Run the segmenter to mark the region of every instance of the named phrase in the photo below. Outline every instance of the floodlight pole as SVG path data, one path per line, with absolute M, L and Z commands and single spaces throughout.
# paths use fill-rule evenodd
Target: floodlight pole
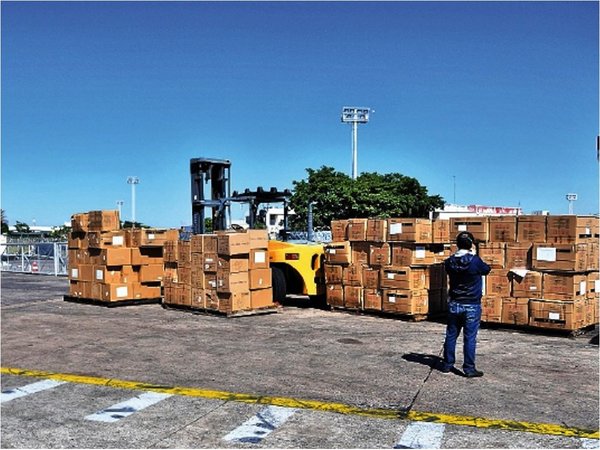
M 343 107 L 341 119 L 342 123 L 348 123 L 352 124 L 352 179 L 356 180 L 358 173 L 358 166 L 357 162 L 358 150 L 358 123 L 367 123 L 369 119 L 370 108 L 358 107 Z
M 119 200 L 116 202 L 117 204 L 119 215 L 120 221 L 122 217 L 122 207 L 124 203 L 124 201 L 123 200 Z
M 127 178 L 127 183 L 131 185 L 132 217 L 132 227 L 136 226 L 135 225 L 136 217 L 135 212 L 136 214 L 135 206 L 136 208 L 135 186 L 140 182 L 138 177 L 134 176 L 131 176 Z
M 568 193 L 570 194 L 566 194 L 566 199 L 568 200 L 569 204 L 569 210 L 568 214 L 571 215 L 575 214 L 574 213 L 574 201 L 576 201 L 578 197 L 577 194 L 573 193 Z

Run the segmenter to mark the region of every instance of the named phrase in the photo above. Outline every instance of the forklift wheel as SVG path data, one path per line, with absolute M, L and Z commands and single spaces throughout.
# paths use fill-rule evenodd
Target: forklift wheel
M 286 286 L 286 281 L 285 276 L 283 272 L 280 268 L 276 267 L 272 267 L 272 275 L 273 297 L 274 301 L 281 303 L 285 300 L 287 287 Z

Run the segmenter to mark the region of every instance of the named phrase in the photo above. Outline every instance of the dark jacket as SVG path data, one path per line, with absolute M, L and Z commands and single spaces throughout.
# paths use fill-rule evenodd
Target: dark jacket
M 449 278 L 450 288 L 448 295 L 449 299 L 461 303 L 480 303 L 482 295 L 482 276 L 488 274 L 491 269 L 479 256 L 471 253 L 461 254 L 461 251 L 445 260 L 445 268 Z

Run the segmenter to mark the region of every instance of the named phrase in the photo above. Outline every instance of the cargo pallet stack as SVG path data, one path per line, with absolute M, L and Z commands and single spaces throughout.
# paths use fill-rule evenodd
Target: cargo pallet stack
M 485 279 L 482 318 L 483 322 L 573 331 L 598 323 L 599 282 L 598 267 L 598 254 L 599 218 L 594 216 L 550 216 L 525 215 L 517 216 L 450 218 L 450 236 L 464 230 L 472 232 L 478 241 L 478 254 L 492 267 L 492 271 Z
M 193 235 L 189 241 L 180 240 L 167 242 L 165 246 L 165 293 L 163 302 L 165 306 L 187 309 L 193 311 L 223 314 L 229 316 L 235 316 L 277 311 L 278 307 L 274 304 L 268 253 L 268 236 L 266 230 L 250 230 L 236 233 L 222 232 L 211 234 Z
M 430 219 L 395 219 L 359 219 L 335 220 L 331 223 L 333 242 L 325 246 L 325 259 L 324 270 L 327 302 L 332 308 L 339 309 L 391 314 L 406 316 L 415 320 L 442 313 L 446 308 L 447 283 L 442 261 L 450 255 L 448 222 L 433 225 Z
M 64 300 L 93 302 L 113 305 L 140 302 L 160 302 L 163 271 L 163 244 L 167 239 L 178 235 L 177 230 L 137 229 L 121 229 L 118 211 L 111 210 L 74 214 L 71 219 L 72 231 L 69 236 L 68 255 L 69 294 Z

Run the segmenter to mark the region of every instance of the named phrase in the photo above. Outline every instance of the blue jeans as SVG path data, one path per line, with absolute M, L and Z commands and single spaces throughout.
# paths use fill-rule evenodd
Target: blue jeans
M 467 304 L 450 301 L 448 304 L 448 319 L 445 342 L 444 343 L 444 365 L 448 368 L 453 367 L 455 363 L 455 354 L 456 342 L 461 330 L 464 329 L 463 334 L 463 350 L 464 354 L 463 365 L 463 371 L 466 373 L 472 372 L 476 370 L 475 361 L 476 339 L 480 323 L 482 309 L 480 303 L 474 304 Z

